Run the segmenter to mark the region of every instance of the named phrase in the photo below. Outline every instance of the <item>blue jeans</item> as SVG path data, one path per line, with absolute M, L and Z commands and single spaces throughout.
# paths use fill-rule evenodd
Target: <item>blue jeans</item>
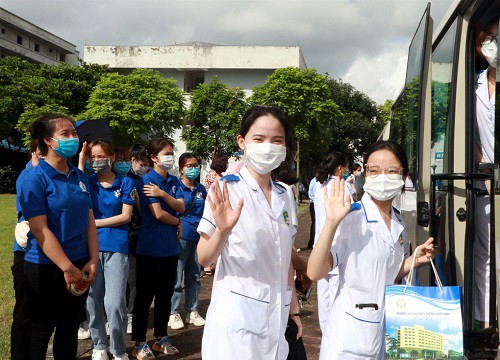
M 129 269 L 129 262 L 127 254 L 112 252 L 99 252 L 99 261 L 94 282 L 89 289 L 89 293 L 87 301 L 87 307 L 90 331 L 93 342 L 93 348 L 97 350 L 105 350 L 108 346 L 105 324 L 105 314 L 109 322 L 110 338 L 110 352 L 117 357 L 126 353 L 126 334 L 127 320 L 126 297 L 126 288 Z
M 197 258 L 196 248 L 197 248 L 198 241 L 192 241 L 181 239 L 179 241 L 179 247 L 180 251 L 177 266 L 177 277 L 173 295 L 172 296 L 171 314 L 178 314 L 182 293 L 182 279 L 184 274 L 185 295 L 186 309 L 189 311 L 198 311 L 198 297 L 200 286 L 200 270 Z

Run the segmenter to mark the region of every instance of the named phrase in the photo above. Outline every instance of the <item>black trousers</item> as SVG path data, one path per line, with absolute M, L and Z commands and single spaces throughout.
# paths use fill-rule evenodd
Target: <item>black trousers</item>
M 24 270 L 24 257 L 25 253 L 21 251 L 14 252 L 14 260 L 11 268 L 12 272 L 15 296 L 15 305 L 13 313 L 13 319 L 11 329 L 11 359 L 26 360 L 30 358 L 30 348 L 31 326 L 29 314 L 27 287 L 27 282 Z
M 159 338 L 168 335 L 167 330 L 167 325 L 171 309 L 171 301 L 176 281 L 178 255 L 167 257 L 155 257 L 140 255 L 136 255 L 137 277 L 137 292 L 135 300 L 133 312 L 132 333 L 131 341 L 142 342 L 146 340 L 146 336 L 149 314 L 149 309 L 153 299 L 155 297 L 154 320 L 154 337 Z
M 312 249 L 314 244 L 315 230 L 315 211 L 314 204 L 315 203 L 311 202 L 309 208 L 311 220 L 310 233 L 310 238 L 308 244 L 308 248 Z
M 77 349 L 78 341 L 77 336 L 81 314 L 84 309 L 88 292 L 81 296 L 75 296 L 67 291 L 63 272 L 55 265 L 42 265 L 26 262 L 24 267 L 28 286 L 28 295 L 31 323 L 31 337 L 30 348 L 32 360 L 45 360 L 48 344 L 51 336 L 55 329 L 53 348 L 54 359 L 59 360 L 75 359 L 77 355 Z M 79 270 L 87 263 L 88 259 L 72 262 Z

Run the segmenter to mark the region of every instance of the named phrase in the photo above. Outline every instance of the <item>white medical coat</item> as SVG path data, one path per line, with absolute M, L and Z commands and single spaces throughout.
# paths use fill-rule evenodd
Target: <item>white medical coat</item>
M 335 267 L 339 269 L 339 289 L 330 311 L 322 340 L 320 360 L 385 359 L 385 328 L 384 323 L 385 301 L 385 286 L 394 284 L 408 250 L 404 232 L 403 219 L 393 207 L 391 222 L 391 230 L 389 231 L 376 206 L 366 192 L 361 201 L 350 208 L 354 208 L 341 223 L 334 243 L 331 249 Z M 357 308 L 356 304 L 373 304 L 378 305 L 378 311 L 371 307 Z
M 218 269 L 214 282 L 214 289 L 210 305 L 208 309 L 202 342 L 202 356 L 204 360 L 226 359 L 249 360 L 286 360 L 288 353 L 288 345 L 284 336 L 289 315 L 292 292 L 288 285 L 288 274 L 295 231 L 291 217 L 291 205 L 285 189 L 276 183 L 272 184 L 271 208 L 256 180 L 251 176 L 246 167 L 242 167 L 239 174 L 226 176 L 231 205 L 234 209 L 241 198 L 245 200 L 240 218 L 226 242 L 218 261 Z M 212 236 L 215 230 L 215 223 L 210 206 L 205 206 L 204 213 L 197 231 Z

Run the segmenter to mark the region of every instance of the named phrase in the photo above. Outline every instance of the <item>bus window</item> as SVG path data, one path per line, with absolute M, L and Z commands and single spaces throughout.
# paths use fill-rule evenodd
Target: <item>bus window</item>
M 432 174 L 441 174 L 449 172 L 450 149 L 452 145 L 449 138 L 453 131 L 452 94 L 454 90 L 453 81 L 457 39 L 458 18 L 456 19 L 446 32 L 438 44 L 434 46 L 431 59 L 432 73 L 432 102 L 431 133 L 431 164 Z M 452 210 L 447 207 L 449 199 L 448 193 L 449 182 L 445 180 L 435 182 L 434 210 L 431 233 L 435 239 L 435 244 L 439 247 L 440 253 L 435 257 L 441 279 L 444 284 L 456 283 L 455 269 L 452 255 L 454 251 L 454 241 L 446 235 L 447 213 Z

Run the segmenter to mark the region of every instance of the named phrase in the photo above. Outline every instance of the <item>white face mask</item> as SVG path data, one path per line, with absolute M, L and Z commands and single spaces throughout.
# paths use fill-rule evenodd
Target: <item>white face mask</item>
M 138 165 L 134 168 L 132 165 L 132 172 L 136 175 L 141 177 L 145 175 L 149 170 L 149 167 L 144 165 L 140 165 L 137 161 L 136 164 Z
M 390 200 L 400 194 L 402 187 L 403 189 L 404 182 L 402 179 L 402 175 L 397 175 L 397 178 L 391 179 L 385 174 L 380 174 L 376 176 L 370 176 L 366 177 L 365 183 L 363 187 L 364 191 L 368 193 L 371 197 L 377 200 L 382 201 Z
M 245 156 L 248 163 L 253 170 L 262 175 L 267 174 L 278 167 L 286 158 L 286 147 L 284 146 L 268 143 L 251 143 L 247 144 L 245 143 L 246 150 L 245 151 Z
M 157 158 L 161 161 L 156 164 L 160 167 L 160 168 L 166 172 L 168 172 L 173 167 L 175 160 L 174 156 L 172 155 L 164 155 L 162 156 L 157 156 Z
M 498 41 L 494 40 L 487 44 L 482 44 L 481 49 L 481 51 L 485 58 L 488 62 L 491 67 L 496 68 L 497 68 L 498 61 L 497 54 L 497 42 Z

